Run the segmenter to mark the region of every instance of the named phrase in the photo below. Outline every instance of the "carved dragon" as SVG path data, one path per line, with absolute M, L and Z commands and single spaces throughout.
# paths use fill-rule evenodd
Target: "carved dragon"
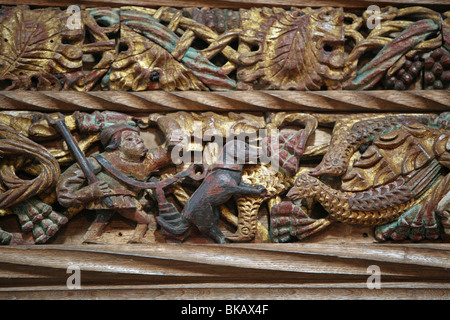
M 330 148 L 319 165 L 312 171 L 298 175 L 294 186 L 287 195 L 293 201 L 308 198 L 318 201 L 329 214 L 326 218 L 314 219 L 304 211 L 298 203 L 286 201 L 272 208 L 272 233 L 274 240 L 279 242 L 288 241 L 292 235 L 302 239 L 337 221 L 344 223 L 377 226 L 375 235 L 378 240 L 405 240 L 437 239 L 442 232 L 438 215 L 445 216 L 444 212 L 448 212 L 448 202 L 443 200 L 450 190 L 448 170 L 450 163 L 450 152 L 449 112 L 438 115 L 414 115 L 380 116 L 368 119 L 350 121 L 344 129 L 338 127 L 334 132 Z M 337 187 L 331 183 L 322 182 L 326 176 L 333 176 L 337 178 Z

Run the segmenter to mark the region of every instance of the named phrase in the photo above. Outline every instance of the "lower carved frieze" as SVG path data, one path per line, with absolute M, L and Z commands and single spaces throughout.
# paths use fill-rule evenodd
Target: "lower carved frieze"
M 77 241 L 88 243 L 115 243 L 114 237 L 104 237 L 116 218 L 132 227 L 132 232 L 125 234 L 129 243 L 187 242 L 283 242 L 313 241 L 336 226 L 361 226 L 375 241 L 443 241 L 450 232 L 450 174 L 450 113 L 382 113 L 332 114 L 289 112 L 180 112 L 140 114 L 128 114 L 110 111 L 59 113 L 47 113 L 27 111 L 0 111 L 0 220 L 2 244 L 57 243 L 61 233 L 83 232 Z M 88 223 L 80 227 L 81 216 L 88 217 Z M 116 232 L 115 237 L 123 237 L 122 232 Z

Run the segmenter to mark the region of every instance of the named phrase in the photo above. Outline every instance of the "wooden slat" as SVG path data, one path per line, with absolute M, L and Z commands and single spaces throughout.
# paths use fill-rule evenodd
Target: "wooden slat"
M 116 300 L 193 300 L 197 301 L 197 305 L 206 305 L 200 300 L 222 300 L 237 303 L 241 300 L 255 299 L 262 300 L 372 300 L 388 300 L 392 301 L 403 300 L 448 300 L 450 297 L 448 285 L 444 285 L 433 283 L 425 283 L 421 285 L 405 282 L 400 283 L 391 283 L 385 287 L 378 290 L 370 290 L 363 284 L 358 285 L 322 284 L 316 285 L 286 284 L 282 286 L 267 285 L 261 286 L 251 286 L 247 284 L 243 286 L 229 285 L 224 287 L 209 285 L 200 286 L 194 285 L 189 287 L 171 286 L 145 286 L 141 285 L 104 287 L 100 286 L 85 286 L 78 290 L 70 290 L 65 286 L 55 286 L 27 287 L 10 289 L 6 292 L 0 291 L 1 299 L 52 300 L 83 299 L 95 300 L 99 299 Z M 187 307 L 189 303 L 182 304 L 182 302 L 176 303 L 180 306 L 175 311 L 173 305 L 165 308 L 156 302 L 150 304 L 149 309 L 177 315 L 181 315 L 181 307 Z M 289 303 L 287 309 L 291 315 L 297 308 Z M 269 301 L 269 310 L 273 309 Z M 113 302 L 111 308 L 115 307 Z M 259 304 L 267 304 L 263 302 Z

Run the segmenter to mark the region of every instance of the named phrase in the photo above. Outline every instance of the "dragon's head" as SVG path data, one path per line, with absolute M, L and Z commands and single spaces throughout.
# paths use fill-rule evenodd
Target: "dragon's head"
M 319 185 L 319 182 L 317 178 L 311 176 L 306 173 L 302 173 L 296 178 L 294 186 L 290 190 L 287 195 L 288 198 L 294 201 L 300 199 L 305 198 L 309 198 L 313 196 L 315 191 Z

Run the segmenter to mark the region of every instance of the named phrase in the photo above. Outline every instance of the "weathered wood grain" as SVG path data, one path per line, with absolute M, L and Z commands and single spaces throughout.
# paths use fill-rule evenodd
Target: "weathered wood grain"
M 442 244 L 403 245 L 375 244 L 324 244 L 242 245 L 157 244 L 153 245 L 99 245 L 65 246 L 53 245 L 26 247 L 0 247 L 0 298 L 54 299 L 77 298 L 111 298 L 118 297 L 164 299 L 179 298 L 183 299 L 202 298 L 214 299 L 255 298 L 282 299 L 317 298 L 371 298 L 391 299 L 395 297 L 400 299 L 423 298 L 448 298 L 450 294 L 450 277 L 447 270 L 450 265 L 449 247 Z M 66 286 L 67 266 L 78 265 L 81 271 L 81 290 L 69 290 Z M 372 265 L 379 265 L 381 272 L 382 290 L 369 290 L 366 286 L 368 275 L 367 268 Z
M 88 110 L 107 110 L 129 112 L 194 111 L 297 111 L 328 112 L 420 112 L 446 111 L 450 110 L 450 90 L 433 90 L 399 91 L 383 90 L 381 91 L 309 91 L 305 92 L 297 91 L 239 91 L 217 92 L 175 91 L 177 92 L 155 91 L 133 92 L 109 91 L 83 92 L 69 91 L 59 92 L 17 91 L 0 91 L 0 110 L 65 111 Z

